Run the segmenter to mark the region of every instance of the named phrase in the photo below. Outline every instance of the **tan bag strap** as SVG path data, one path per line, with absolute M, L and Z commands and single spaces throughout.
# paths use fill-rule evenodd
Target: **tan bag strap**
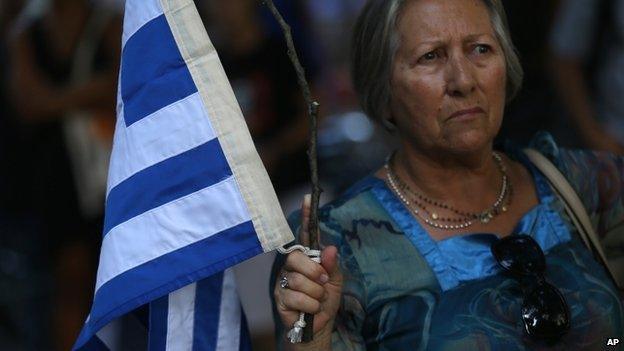
M 546 157 L 536 150 L 532 149 L 523 149 L 524 152 L 530 160 L 544 175 L 548 180 L 555 193 L 563 202 L 567 213 L 577 229 L 583 241 L 587 247 L 606 268 L 613 281 L 617 284 L 613 271 L 610 267 L 603 249 L 598 238 L 597 234 L 593 228 L 590 218 L 582 202 L 575 191 L 563 175 Z

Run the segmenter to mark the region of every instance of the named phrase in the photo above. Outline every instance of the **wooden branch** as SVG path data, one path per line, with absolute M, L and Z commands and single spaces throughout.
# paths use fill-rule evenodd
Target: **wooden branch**
M 298 57 L 293 41 L 291 29 L 275 6 L 272 0 L 263 0 L 281 27 L 285 38 L 288 50 L 288 55 L 293 65 L 297 75 L 298 82 L 308 107 L 308 111 L 310 134 L 308 145 L 308 158 L 311 175 L 311 185 L 312 189 L 310 217 L 308 229 L 310 237 L 309 247 L 313 249 L 319 249 L 319 240 L 318 235 L 319 231 L 318 214 L 319 201 L 322 190 L 319 185 L 317 147 L 317 121 L 320 104 L 317 101 L 313 100 L 310 88 L 305 76 L 305 72 Z M 303 335 L 303 341 L 308 342 L 312 340 L 313 332 L 313 315 L 306 313 L 305 320 L 306 324 Z

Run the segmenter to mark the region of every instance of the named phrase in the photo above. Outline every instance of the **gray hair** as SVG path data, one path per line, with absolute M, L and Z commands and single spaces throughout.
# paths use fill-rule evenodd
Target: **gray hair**
M 387 124 L 387 112 L 390 100 L 390 76 L 395 54 L 399 46 L 399 37 L 397 31 L 397 22 L 402 9 L 407 2 L 412 0 L 369 0 L 360 14 L 355 25 L 353 35 L 351 64 L 353 85 L 365 113 L 371 118 L 390 128 Z M 506 64 L 507 85 L 506 90 L 507 101 L 512 100 L 521 88 L 523 76 L 523 70 L 518 56 L 511 40 L 506 17 L 501 0 L 482 0 L 486 6 L 490 15 L 490 20 L 497 39 L 501 45 Z

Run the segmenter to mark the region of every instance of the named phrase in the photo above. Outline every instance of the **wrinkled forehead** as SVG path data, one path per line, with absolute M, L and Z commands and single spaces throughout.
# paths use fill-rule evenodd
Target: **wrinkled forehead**
M 414 43 L 428 41 L 446 41 L 484 35 L 494 35 L 489 12 L 482 0 L 408 0 L 403 5 L 397 21 L 397 33 L 402 42 L 408 41 Z

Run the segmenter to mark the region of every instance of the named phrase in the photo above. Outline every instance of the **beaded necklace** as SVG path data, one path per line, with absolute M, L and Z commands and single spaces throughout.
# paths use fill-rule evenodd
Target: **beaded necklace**
M 489 223 L 492 219 L 501 213 L 506 212 L 511 201 L 512 187 L 507 175 L 501 156 L 494 151 L 492 155 L 502 175 L 502 182 L 501 189 L 494 204 L 481 212 L 475 213 L 459 210 L 451 206 L 440 201 L 431 199 L 426 196 L 411 189 L 392 169 L 390 165 L 390 160 L 392 155 L 388 158 L 384 167 L 387 173 L 388 182 L 392 190 L 396 193 L 399 198 L 414 214 L 420 218 L 428 225 L 435 228 L 445 230 L 455 230 L 464 229 L 472 225 L 478 220 L 485 224 Z M 448 210 L 459 216 L 457 217 L 441 217 L 435 212 L 429 210 L 426 204 L 436 207 Z M 412 202 L 403 192 L 410 193 Z M 418 207 L 418 208 L 413 207 L 412 203 Z

